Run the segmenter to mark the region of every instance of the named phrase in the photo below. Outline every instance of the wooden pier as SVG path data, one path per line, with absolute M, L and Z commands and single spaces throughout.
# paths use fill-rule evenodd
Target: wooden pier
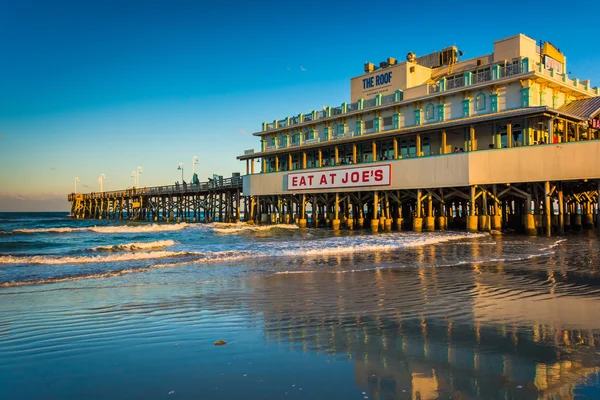
M 107 219 L 122 219 L 160 221 L 213 222 L 213 221 L 230 222 L 240 221 L 241 213 L 240 206 L 242 198 L 242 179 L 238 176 L 225 179 L 217 179 L 207 182 L 201 182 L 196 184 L 174 185 L 130 189 L 97 193 L 77 194 L 73 193 L 68 196 L 71 206 L 71 215 L 76 218 Z

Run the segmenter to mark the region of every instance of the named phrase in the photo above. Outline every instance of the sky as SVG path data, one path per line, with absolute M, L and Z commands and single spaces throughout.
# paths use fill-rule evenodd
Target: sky
M 365 61 L 378 62 L 392 56 L 402 61 L 410 50 L 421 56 L 454 44 L 469 58 L 493 52 L 493 41 L 520 33 L 555 44 L 567 57 L 567 70 L 582 80 L 591 79 L 593 86 L 600 85 L 600 58 L 593 19 L 594 1 L 510 3 L 482 2 L 468 6 L 452 6 L 446 2 L 411 2 L 389 1 L 370 2 L 280 1 L 59 1 L 0 0 L 0 193 L 0 211 L 68 211 L 67 194 L 72 192 L 78 176 L 77 192 L 99 192 L 98 177 L 104 173 L 103 190 L 116 190 L 133 186 L 132 172 L 141 165 L 140 187 L 171 184 L 182 179 L 178 164 L 183 163 L 185 181 L 191 181 L 193 156 L 200 158 L 195 170 L 202 181 L 214 174 L 230 177 L 232 172 L 245 172 L 245 163 L 235 159 L 247 149 L 259 149 L 259 138 L 252 136 L 264 122 L 313 111 L 325 105 L 336 106 L 350 99 L 350 78 L 361 74 Z

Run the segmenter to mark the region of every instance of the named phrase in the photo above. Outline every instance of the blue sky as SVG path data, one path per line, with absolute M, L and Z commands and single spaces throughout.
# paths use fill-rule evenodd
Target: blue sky
M 451 6 L 446 2 L 384 2 L 260 1 L 256 2 L 146 1 L 8 1 L 0 2 L 0 136 L 0 211 L 68 209 L 66 194 L 73 191 L 74 177 L 79 177 L 78 191 L 99 191 L 98 176 L 105 173 L 104 190 L 114 190 L 132 186 L 131 172 L 142 165 L 141 186 L 167 185 L 182 178 L 177 163 L 184 162 L 185 179 L 190 180 L 192 156 L 201 158 L 196 170 L 202 180 L 214 173 L 229 176 L 233 172 L 245 172 L 245 164 L 234 159 L 246 149 L 258 148 L 260 142 L 250 134 L 261 129 L 261 123 L 349 100 L 350 78 L 361 74 L 364 61 L 378 62 L 390 56 L 402 59 L 411 50 L 420 56 L 453 44 L 465 52 L 465 58 L 493 52 L 493 41 L 519 33 L 554 43 L 566 54 L 570 76 L 592 80 L 592 86 L 600 85 L 600 58 L 595 33 L 587 15 L 597 8 L 594 2 L 544 3 L 511 3 L 483 2 L 466 6 Z

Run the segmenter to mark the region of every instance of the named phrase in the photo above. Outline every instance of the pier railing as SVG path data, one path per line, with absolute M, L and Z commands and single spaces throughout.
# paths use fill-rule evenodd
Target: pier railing
M 242 177 L 230 177 L 232 178 L 214 179 L 206 182 L 179 184 L 161 186 L 138 188 L 131 188 L 123 190 L 96 192 L 81 194 L 77 194 L 73 193 L 68 195 L 68 200 L 72 201 L 79 195 L 83 199 L 118 198 L 127 197 L 147 196 L 168 195 L 175 195 L 190 194 L 224 190 L 233 189 L 238 189 L 242 190 Z

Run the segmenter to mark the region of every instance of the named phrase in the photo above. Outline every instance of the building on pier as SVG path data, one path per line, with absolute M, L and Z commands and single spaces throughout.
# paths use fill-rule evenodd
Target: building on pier
M 420 57 L 410 52 L 402 63 L 391 57 L 377 65 L 365 63 L 364 74 L 350 79 L 351 97 L 350 102 L 264 123 L 260 132 L 254 133 L 261 142 L 260 151 L 248 150 L 237 159 L 246 161 L 246 174 L 243 178 L 243 194 L 249 197 L 249 218 L 256 222 L 290 222 L 295 219 L 302 226 L 308 224 L 307 209 L 311 209 L 311 225 L 329 224 L 336 230 L 341 224 L 350 228 L 366 225 L 374 230 L 409 227 L 419 230 L 443 229 L 452 224 L 472 230 L 486 230 L 513 227 L 530 233 L 593 226 L 597 221 L 600 166 L 600 90 L 588 81 L 572 77 L 567 68 L 566 57 L 553 44 L 538 42 L 521 34 L 493 42 L 492 53 L 468 59 L 454 46 Z

